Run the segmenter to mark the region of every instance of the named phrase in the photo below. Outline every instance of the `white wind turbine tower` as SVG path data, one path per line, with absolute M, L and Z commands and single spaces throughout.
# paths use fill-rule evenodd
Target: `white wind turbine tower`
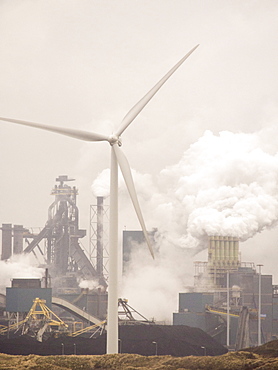
M 153 258 L 154 258 L 153 250 L 149 240 L 145 225 L 139 205 L 135 189 L 129 164 L 124 154 L 120 148 L 121 144 L 121 135 L 146 105 L 161 87 L 168 79 L 193 52 L 199 45 L 196 45 L 136 104 L 133 107 L 124 118 L 118 130 L 110 136 L 68 128 L 64 128 L 10 118 L 4 118 L 0 117 L 0 120 L 38 128 L 50 131 L 77 139 L 94 142 L 99 141 L 106 141 L 111 145 L 110 189 L 110 220 L 109 243 L 109 270 L 108 293 L 107 337 L 107 354 L 118 353 L 118 165 L 119 165 L 135 210 L 143 231 L 148 247 Z

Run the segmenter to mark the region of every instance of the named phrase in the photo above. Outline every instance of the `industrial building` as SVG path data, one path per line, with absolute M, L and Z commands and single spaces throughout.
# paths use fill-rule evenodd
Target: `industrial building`
M 12 279 L 11 286 L 6 288 L 6 294 L 0 295 L 0 304 L 4 328 L 0 329 L 0 334 L 8 332 L 6 327 L 15 328 L 17 332 L 21 324 L 21 332 L 36 331 L 36 336 L 41 340 L 50 329 L 56 326 L 55 330 L 59 331 L 67 327 L 71 334 L 78 328 L 88 327 L 96 325 L 105 325 L 107 312 L 108 260 L 108 207 L 104 203 L 103 197 L 97 197 L 95 205 L 90 205 L 90 219 L 89 250 L 84 249 L 81 242 L 87 231 L 79 228 L 79 210 L 77 206 L 77 198 L 78 192 L 75 186 L 71 187 L 68 183 L 74 181 L 67 176 L 63 175 L 56 178 L 57 183 L 51 192 L 55 199 L 48 208 L 48 218 L 44 227 L 36 233 L 20 225 L 2 224 L 2 247 L 1 260 L 8 261 L 13 255 L 31 253 L 35 256 L 38 266 L 44 269 L 46 275 L 41 279 Z M 126 299 L 119 299 L 119 323 L 136 322 L 152 323 L 129 305 Z M 50 320 L 50 316 L 57 314 L 61 320 L 58 325 L 56 320 Z M 35 313 L 39 318 L 36 323 L 29 324 Z M 30 319 L 27 323 L 33 328 L 26 329 L 28 316 Z M 52 312 L 45 317 L 45 312 Z
M 208 262 L 195 262 L 195 276 L 194 287 L 191 292 L 180 293 L 178 312 L 173 314 L 173 325 L 187 325 L 200 328 L 222 343 L 233 349 L 238 349 L 267 342 L 278 337 L 278 303 L 277 286 L 272 284 L 272 275 L 261 275 L 261 266 L 256 266 L 252 263 L 245 263 L 240 261 L 239 246 L 239 238 L 223 236 L 209 236 L 208 241 Z
M 95 233 L 98 245 L 96 251 L 97 255 L 95 264 L 93 264 L 94 256 L 88 256 L 81 243 L 81 239 L 86 235 L 86 230 L 79 229 L 79 211 L 77 205 L 77 196 L 78 192 L 75 186 L 71 187 L 66 183 L 74 180 L 64 176 L 59 176 L 56 180 L 59 184 L 54 187 L 51 193 L 54 197 L 53 203 L 49 206 L 48 213 L 48 219 L 45 225 L 38 233 L 34 233 L 20 225 L 2 224 L 2 249 L 1 260 L 7 260 L 14 254 L 28 254 L 32 252 L 40 263 L 41 266 L 47 267 L 52 278 L 52 285 L 55 290 L 62 289 L 73 289 L 78 287 L 78 280 L 84 279 L 89 280 L 94 280 L 105 289 L 107 284 L 104 274 L 103 263 L 103 252 L 104 244 L 100 242 L 103 238 L 103 229 L 96 229 Z M 98 199 L 97 209 L 96 213 L 99 218 L 103 210 L 103 204 Z
M 13 279 L 11 287 L 6 287 L 6 300 L 2 302 L 1 306 L 6 306 L 7 319 L 10 325 L 24 319 L 31 308 L 36 297 L 41 299 L 50 310 L 54 309 L 61 316 L 72 321 L 72 314 L 76 321 L 82 321 L 82 325 L 87 323 L 98 323 L 106 318 L 107 302 L 107 278 L 106 263 L 107 259 L 105 230 L 107 222 L 105 222 L 106 208 L 103 203 L 103 198 L 97 198 L 97 204 L 91 207 L 90 249 L 89 254 L 83 247 L 81 241 L 87 231 L 79 228 L 79 210 L 77 206 L 77 198 L 78 192 L 75 186 L 69 186 L 69 182 L 74 181 L 63 174 L 56 179 L 57 183 L 51 191 L 54 199 L 48 209 L 48 218 L 44 227 L 36 233 L 20 225 L 2 224 L 2 247 L 1 260 L 7 261 L 15 254 L 31 254 L 35 256 L 38 266 L 45 270 L 45 275 L 43 279 Z M 92 283 L 90 288 L 80 288 L 81 281 L 88 281 Z
M 9 325 L 24 321 L 30 311 L 37 312 L 34 304 L 40 304 L 42 309 L 53 310 L 61 319 L 58 329 L 72 326 L 71 332 L 79 325 L 83 326 L 102 323 L 106 320 L 108 273 L 107 269 L 108 255 L 108 209 L 102 197 L 98 197 L 95 205 L 91 206 L 90 219 L 89 248 L 88 253 L 82 245 L 82 241 L 87 231 L 79 228 L 79 211 L 77 205 L 78 190 L 68 184 L 74 180 L 63 175 L 58 177 L 51 194 L 55 197 L 48 210 L 48 218 L 44 227 L 36 234 L 22 225 L 2 224 L 2 245 L 1 260 L 9 260 L 12 255 L 32 253 L 46 272 L 43 279 L 13 279 L 10 287 L 6 287 L 6 295 L 0 295 L 0 305 L 2 318 L 9 321 Z M 262 275 L 260 268 L 252 263 L 245 263 L 240 260 L 239 239 L 235 237 L 214 235 L 207 237 L 208 259 L 204 262 L 195 262 L 194 286 L 188 292 L 179 292 L 179 301 L 178 312 L 173 313 L 173 325 L 184 325 L 200 328 L 222 344 L 237 349 L 270 341 L 278 336 L 278 287 L 273 285 L 271 275 Z M 139 244 L 144 241 L 142 232 L 123 230 L 123 267 L 129 260 L 133 243 Z M 127 317 L 131 322 L 135 321 L 133 313 L 140 314 L 127 305 L 127 300 L 119 300 L 122 306 L 119 310 L 119 320 L 125 321 Z M 93 282 L 93 287 L 82 288 L 79 283 L 83 282 Z M 48 325 L 57 325 L 57 321 L 48 320 Z M 157 230 L 153 229 L 149 234 L 152 239 Z M 146 323 L 147 319 L 141 316 L 141 320 Z M 44 330 L 39 330 L 40 339 Z

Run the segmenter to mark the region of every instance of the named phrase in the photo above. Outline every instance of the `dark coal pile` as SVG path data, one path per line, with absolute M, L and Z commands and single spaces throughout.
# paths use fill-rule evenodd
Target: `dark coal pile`
M 243 351 L 247 352 L 251 352 L 259 355 L 265 357 L 278 357 L 278 340 L 274 340 L 269 342 L 268 342 L 260 346 L 243 349 Z
M 219 344 L 211 337 L 200 329 L 186 326 L 148 325 L 125 325 L 119 327 L 119 352 L 148 356 L 152 356 L 156 354 L 161 355 L 168 355 L 181 357 L 190 355 L 199 356 L 207 355 L 212 356 L 221 355 L 227 352 L 226 348 Z M 101 355 L 106 353 L 106 335 L 104 334 L 95 339 L 79 337 L 74 338 L 68 337 L 51 338 L 41 343 L 30 337 L 26 336 L 21 336 L 9 339 L 0 339 L 0 352 L 15 355 L 27 355 L 31 354 L 42 355 L 70 355 L 74 354 L 81 355 Z

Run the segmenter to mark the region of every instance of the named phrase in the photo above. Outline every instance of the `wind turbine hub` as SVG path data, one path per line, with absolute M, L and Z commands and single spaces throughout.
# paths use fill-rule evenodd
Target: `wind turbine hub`
M 112 135 L 109 137 L 109 141 L 110 145 L 118 144 L 118 146 L 122 146 L 122 142 L 120 137 L 116 135 L 112 134 L 114 135 Z

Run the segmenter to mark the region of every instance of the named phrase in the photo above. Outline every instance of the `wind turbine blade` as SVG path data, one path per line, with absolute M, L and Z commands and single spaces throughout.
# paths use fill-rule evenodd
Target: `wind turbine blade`
M 170 77 L 180 66 L 195 50 L 199 45 L 199 44 L 192 49 L 173 67 L 155 86 L 136 104 L 133 107 L 126 115 L 123 120 L 119 129 L 116 133 L 117 136 L 120 136 L 130 124 L 147 104 L 156 93 L 162 86 Z
M 74 129 L 51 126 L 43 124 L 20 120 L 16 119 L 6 118 L 0 117 L 1 122 L 2 121 L 9 122 L 18 124 L 28 126 L 45 130 L 53 132 L 74 138 L 86 141 L 109 141 L 109 137 L 104 135 Z
M 154 258 L 154 254 L 153 249 L 151 245 L 142 214 L 140 208 L 135 188 L 130 168 L 128 161 L 121 149 L 120 149 L 118 145 L 113 145 L 112 148 L 113 149 L 115 154 L 126 184 L 129 193 L 134 207 L 139 221 L 144 235 L 150 252 L 153 258 Z

